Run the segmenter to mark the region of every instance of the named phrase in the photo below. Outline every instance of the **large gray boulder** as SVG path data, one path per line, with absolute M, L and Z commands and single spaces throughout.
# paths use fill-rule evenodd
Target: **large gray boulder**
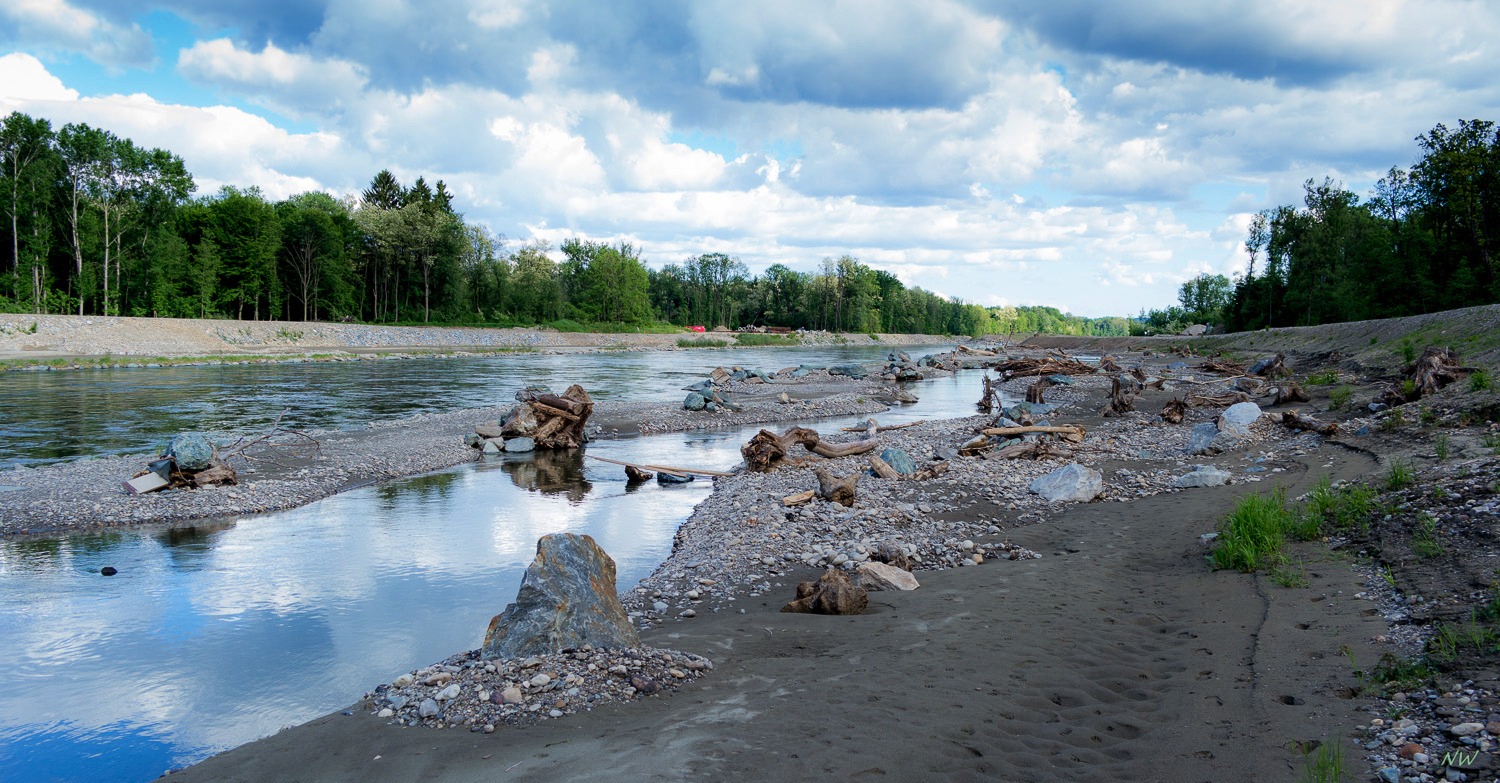
M 619 648 L 640 646 L 640 640 L 617 596 L 615 563 L 590 536 L 559 532 L 539 539 L 536 557 L 524 575 L 516 600 L 490 622 L 481 651 L 484 658 L 515 658 L 556 652 L 589 644 L 596 647 Z
M 704 395 L 697 392 L 691 392 L 685 398 L 683 405 L 684 409 L 692 411 L 699 411 L 704 410 L 708 401 Z
M 195 472 L 210 468 L 214 454 L 214 446 L 207 436 L 200 433 L 186 433 L 175 436 L 170 442 L 165 455 L 173 459 L 178 469 L 187 472 Z
M 828 374 L 836 376 L 846 376 L 857 379 L 865 378 L 866 372 L 861 364 L 849 364 L 833 365 L 828 368 Z
M 1241 402 L 1230 406 L 1220 416 L 1217 421 L 1219 431 L 1242 437 L 1248 435 L 1252 424 L 1260 418 L 1262 411 L 1254 402 Z
M 1188 444 L 1186 450 L 1189 454 L 1196 455 L 1210 453 L 1214 440 L 1219 434 L 1219 429 L 1214 423 L 1204 422 L 1194 425 L 1190 432 Z
M 1028 487 L 1029 491 L 1042 496 L 1050 503 L 1074 501 L 1083 502 L 1091 501 L 1103 492 L 1102 474 L 1098 471 L 1073 462 L 1059 469 L 1033 480 Z

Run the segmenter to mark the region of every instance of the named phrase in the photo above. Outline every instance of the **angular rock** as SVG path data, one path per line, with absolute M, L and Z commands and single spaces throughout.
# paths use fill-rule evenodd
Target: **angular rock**
M 1241 402 L 1230 406 L 1220 416 L 1217 421 L 1218 430 L 1242 437 L 1248 435 L 1252 424 L 1260 418 L 1262 412 L 1258 405 L 1252 402 Z
M 1230 474 L 1211 465 L 1198 465 L 1192 471 L 1176 478 L 1173 483 L 1176 488 L 1190 488 L 1220 486 L 1229 482 Z
M 1212 423 L 1204 422 L 1195 425 L 1190 432 L 1188 444 L 1186 448 L 1187 453 L 1192 455 L 1213 454 L 1214 440 L 1220 434 L 1217 426 Z
M 431 718 L 436 716 L 439 712 L 438 703 L 434 700 L 430 698 L 423 700 L 419 705 L 418 712 L 420 718 Z
M 807 613 L 831 615 L 850 615 L 863 613 L 869 603 L 866 589 L 855 585 L 843 571 L 831 569 L 824 572 L 817 582 L 801 582 L 797 588 L 796 598 L 780 610 L 786 613 Z
M 677 474 L 659 470 L 656 477 L 659 484 L 683 484 L 691 482 L 695 480 L 694 474 Z
M 879 457 L 904 477 L 916 474 L 918 467 L 915 462 L 905 451 L 894 448 L 888 448 L 881 451 Z
M 894 566 L 879 562 L 863 562 L 855 570 L 860 574 L 860 585 L 868 589 L 899 591 L 915 590 L 921 585 L 910 572 Z
M 704 410 L 707 400 L 704 395 L 697 392 L 691 392 L 685 398 L 683 404 L 683 408 L 687 410 L 696 411 Z
M 484 440 L 481 450 L 485 454 L 498 454 L 504 452 L 504 442 L 499 439 Z
M 178 469 L 187 472 L 194 472 L 209 468 L 214 456 L 214 446 L 207 436 L 200 433 L 185 433 L 172 438 L 165 455 L 173 459 Z
M 501 434 L 506 437 L 519 437 L 532 435 L 540 425 L 533 409 L 527 405 L 522 405 L 514 409 L 506 419 L 501 429 Z
M 504 451 L 510 453 L 525 453 L 535 450 L 535 442 L 533 438 L 523 436 L 510 439 L 504 443 Z
M 483 439 L 500 438 L 504 436 L 504 430 L 498 423 L 483 423 L 475 426 L 475 435 Z
M 863 379 L 866 374 L 862 365 L 856 364 L 842 364 L 828 367 L 828 374 L 836 376 L 846 376 L 857 379 Z
M 1102 475 L 1099 471 L 1074 463 L 1065 466 L 1032 481 L 1028 487 L 1029 491 L 1042 496 L 1050 503 L 1067 502 L 1072 501 L 1089 502 L 1103 492 Z
M 515 603 L 493 618 L 486 633 L 481 655 L 486 658 L 509 658 L 544 654 L 591 644 L 595 647 L 619 648 L 640 646 L 639 638 L 616 594 L 616 564 L 590 536 L 561 533 L 544 536 L 539 540 L 536 557 L 524 575 Z

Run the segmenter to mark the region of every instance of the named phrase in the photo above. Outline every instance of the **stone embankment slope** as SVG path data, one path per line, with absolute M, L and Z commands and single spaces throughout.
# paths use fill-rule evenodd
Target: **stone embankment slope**
M 555 349 L 588 348 L 667 349 L 677 347 L 677 341 L 694 334 L 574 333 L 543 329 L 382 325 L 343 323 L 6 314 L 0 316 L 0 360 L 44 359 L 61 357 L 120 356 L 164 357 L 263 354 L 353 353 L 414 350 L 429 351 L 476 349 Z M 801 344 L 902 345 L 939 343 L 945 338 L 919 335 L 871 335 L 816 332 L 800 335 Z M 733 339 L 733 334 L 710 334 L 703 337 Z
M 1489 368 L 1500 365 L 1500 305 L 1487 305 L 1422 315 L 1304 327 L 1293 327 L 1201 337 L 1171 336 L 1102 338 L 1055 335 L 1034 335 L 1021 342 L 1025 347 L 1107 352 L 1138 350 L 1168 351 L 1175 346 L 1189 347 L 1198 355 L 1210 355 L 1221 351 L 1248 354 L 1282 353 L 1290 357 L 1328 357 L 1337 352 L 1344 362 L 1354 362 L 1360 368 L 1383 367 L 1394 368 L 1404 364 L 1402 346 L 1409 339 L 1419 353 L 1424 344 L 1452 347 L 1466 363 Z

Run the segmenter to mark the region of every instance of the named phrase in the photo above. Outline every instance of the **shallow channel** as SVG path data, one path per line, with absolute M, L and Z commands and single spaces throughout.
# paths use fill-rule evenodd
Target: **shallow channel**
M 366 690 L 397 675 L 478 645 L 488 620 L 512 599 L 540 535 L 564 531 L 592 534 L 617 561 L 621 589 L 628 589 L 666 558 L 676 529 L 712 488 L 705 479 L 679 486 L 646 485 L 628 491 L 620 468 L 574 455 L 510 455 L 345 493 L 295 510 L 175 527 L 0 542 L 0 659 L 8 663 L 7 687 L 0 690 L 0 781 L 141 781 L 350 704 Z M 599 441 L 587 453 L 634 461 L 730 469 L 741 461 L 737 450 L 757 427 Z M 975 374 L 912 385 L 922 402 L 877 416 L 883 423 L 970 415 L 976 394 Z M 684 381 L 696 380 L 717 363 L 747 364 L 743 352 L 672 355 Z M 490 382 L 473 395 L 486 401 L 440 405 L 445 409 L 510 397 Z M 779 350 L 766 366 L 817 362 Z M 815 422 L 823 430 L 854 421 L 849 418 Z M 467 360 L 424 360 L 457 369 Z M 649 386 L 660 391 L 662 371 L 652 371 Z M 565 363 L 577 357 L 519 357 Z M 120 570 L 113 578 L 98 574 L 106 564 Z

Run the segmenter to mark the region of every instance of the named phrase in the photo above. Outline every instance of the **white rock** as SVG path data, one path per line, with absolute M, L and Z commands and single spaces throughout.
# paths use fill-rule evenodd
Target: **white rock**
M 856 568 L 860 576 L 860 584 L 868 589 L 906 591 L 918 589 L 920 585 L 917 579 L 909 571 L 879 562 L 864 562 Z
M 448 701 L 458 697 L 461 692 L 461 685 L 454 683 L 449 685 L 437 693 L 435 697 L 438 701 Z
M 528 684 L 533 688 L 539 688 L 548 685 L 551 681 L 550 676 L 544 673 L 540 673 L 529 679 Z
M 1102 474 L 1098 471 L 1073 462 L 1065 466 L 1032 481 L 1028 487 L 1029 491 L 1042 496 L 1050 503 L 1073 501 L 1088 502 L 1103 492 Z
M 392 687 L 397 688 L 404 688 L 413 684 L 414 680 L 414 676 L 408 673 L 396 677 L 391 683 Z
M 1484 730 L 1484 724 L 1475 722 L 1466 722 L 1449 727 L 1449 733 L 1454 736 L 1458 737 L 1471 736 Z

